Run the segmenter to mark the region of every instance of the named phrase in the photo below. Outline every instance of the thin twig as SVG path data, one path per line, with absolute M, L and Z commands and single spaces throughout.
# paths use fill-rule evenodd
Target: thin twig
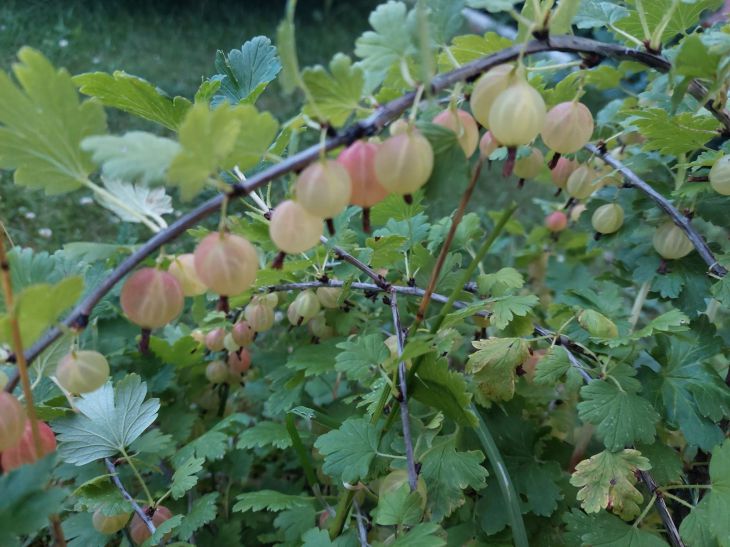
M 115 465 L 108 457 L 104 459 L 105 464 L 111 475 L 111 479 L 113 483 L 120 491 L 122 495 L 131 505 L 134 511 L 144 523 L 149 530 L 150 534 L 154 534 L 156 532 L 156 528 L 154 524 L 143 509 L 138 504 L 128 491 L 127 491 L 119 478 Z
M 400 408 L 407 465 L 408 479 L 411 492 L 415 491 L 417 487 L 418 474 L 416 470 L 413 445 L 410 428 L 410 419 L 408 406 L 407 377 L 407 373 L 405 361 L 400 360 L 398 366 L 400 401 Z M 391 288 L 390 295 L 390 302 L 398 350 L 398 356 L 402 357 L 405 342 L 403 329 L 400 318 L 397 302 L 397 292 Z
M 367 265 L 347 252 L 343 249 L 333 244 L 332 249 L 338 258 L 354 266 L 360 270 L 373 280 L 379 288 L 385 291 L 389 290 L 390 284 L 386 281 L 384 277 L 379 274 Z M 325 236 L 321 236 L 320 239 L 322 243 L 326 245 L 330 241 Z
M 353 505 L 355 509 L 355 512 L 358 530 L 358 537 L 361 547 L 369 547 L 370 545 L 367 540 L 367 531 L 365 525 L 365 518 L 362 514 L 360 506 L 357 501 L 353 501 Z
M 589 144 L 584 147 L 620 173 L 624 179 L 626 186 L 636 188 L 645 194 L 658 205 L 687 236 L 709 268 L 710 272 L 719 277 L 724 277 L 727 273 L 727 269 L 720 265 L 704 239 L 692 225 L 689 219 L 678 211 L 666 198 L 656 191 L 647 183 L 620 161 L 593 144 Z

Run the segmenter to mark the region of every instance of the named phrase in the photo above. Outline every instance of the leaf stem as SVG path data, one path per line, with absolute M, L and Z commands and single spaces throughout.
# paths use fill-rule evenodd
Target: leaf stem
M 637 324 L 651 285 L 652 279 L 643 283 L 638 292 L 631 310 L 629 320 L 630 328 L 629 332 L 633 332 Z
M 119 478 L 118 473 L 114 464 L 109 458 L 105 458 L 104 461 L 107 468 L 110 473 L 110 477 L 115 486 L 119 489 L 122 495 L 131 505 L 134 511 L 145 524 L 152 535 L 156 532 L 156 528 L 153 522 L 126 489 Z
M 344 489 L 340 494 L 335 516 L 334 520 L 329 527 L 329 533 L 330 539 L 334 541 L 341 533 L 348 515 L 355 494 L 354 490 Z
M 146 484 L 141 475 L 134 464 L 132 460 L 124 448 L 123 447 L 119 450 L 128 466 L 129 465 L 138 481 L 142 487 L 150 507 L 155 507 L 155 502 Z
M 657 498 L 657 493 L 653 493 L 651 498 L 642 512 L 633 524 L 632 527 L 637 529 L 639 525 L 654 505 Z

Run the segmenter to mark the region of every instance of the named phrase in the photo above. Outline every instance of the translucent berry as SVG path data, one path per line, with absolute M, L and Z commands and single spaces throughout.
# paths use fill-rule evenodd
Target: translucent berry
M 601 187 L 600 181 L 597 180 L 597 173 L 591 168 L 585 164 L 578 167 L 568 178 L 566 185 L 566 190 L 569 195 L 577 199 L 585 199 L 591 196 L 597 190 Z
M 409 124 L 407 120 L 403 119 L 398 119 L 390 124 L 389 128 L 389 132 L 391 136 L 399 135 L 408 131 L 409 129 Z
M 256 332 L 263 332 L 270 329 L 274 323 L 274 313 L 272 309 L 260 301 L 254 300 L 246 306 L 244 313 L 245 319 L 254 330 Z
M 311 319 L 308 324 L 311 333 L 316 337 L 323 340 L 329 338 L 331 338 L 334 334 L 334 329 L 326 323 L 326 319 L 323 314 L 319 314 Z
M 551 169 L 551 178 L 553 182 L 558 188 L 565 189 L 569 177 L 580 165 L 577 161 L 569 159 L 565 157 L 560 157 L 557 161 L 556 165 Z
M 558 232 L 562 231 L 566 228 L 568 223 L 568 219 L 565 213 L 561 211 L 556 211 L 549 214 L 545 219 L 545 225 L 548 230 L 552 232 Z
M 225 328 L 219 327 L 213 329 L 206 334 L 205 339 L 205 345 L 210 351 L 215 352 L 221 351 L 225 348 L 224 343 L 226 333 Z
M 546 115 L 544 102 L 541 96 L 524 78 L 520 77 L 497 97 L 492 106 L 489 117 L 489 127 L 494 137 L 503 145 L 509 147 L 514 147 L 531 143 L 542 129 Z
M 305 208 L 295 201 L 287 200 L 280 203 L 272 212 L 269 229 L 270 236 L 275 245 L 283 252 L 290 254 L 305 252 L 318 244 L 323 233 L 323 226 L 322 219 L 309 213 Z
M 184 295 L 179 282 L 172 274 L 155 268 L 142 268 L 129 276 L 122 289 L 120 297 L 121 306 L 126 316 L 134 323 L 146 329 L 154 329 L 164 326 L 179 316 L 183 309 L 184 303 Z
M 16 398 L 10 393 L 0 391 L 0 452 L 16 445 L 20 440 L 24 432 L 26 420 L 26 414 L 24 408 Z
M 15 469 L 25 464 L 30 464 L 35 462 L 42 457 L 55 451 L 57 446 L 55 435 L 49 426 L 45 422 L 37 421 L 39 435 L 41 443 L 41 451 L 40 455 L 37 453 L 33 437 L 30 420 L 26 420 L 22 436 L 18 442 L 13 446 L 4 450 L 0 456 L 2 467 L 5 472 Z
M 194 256 L 191 252 L 177 256 L 170 263 L 168 270 L 180 283 L 184 295 L 190 297 L 200 295 L 205 293 L 207 289 L 206 285 L 201 281 L 195 269 Z
M 255 281 L 258 268 L 258 256 L 256 250 L 250 242 L 244 238 L 234 234 L 215 232 L 208 235 L 200 241 L 195 250 L 194 255 L 195 268 L 199 278 L 211 290 L 221 295 L 228 296 L 237 295 L 247 290 Z
M 538 148 L 532 148 L 529 155 L 525 157 L 517 159 L 515 162 L 513 174 L 521 179 L 532 179 L 539 175 L 545 163 L 543 154 Z
M 570 101 L 557 104 L 547 113 L 541 135 L 543 142 L 551 149 L 561 154 L 575 153 L 588 143 L 592 135 L 594 128 L 593 116 L 588 108 L 578 101 Z
M 152 536 L 149 529 L 139 515 L 135 513 L 130 524 L 129 530 L 132 540 L 137 545 L 141 545 Z M 157 528 L 159 526 L 164 522 L 172 518 L 173 514 L 166 506 L 158 506 L 154 511 L 150 519 Z M 144 511 L 149 515 L 149 508 L 145 506 Z
M 489 118 L 491 109 L 494 102 L 498 95 L 504 91 L 514 80 L 515 76 L 515 66 L 506 64 L 496 66 L 481 76 L 475 84 L 470 99 L 470 105 L 472 113 L 478 122 L 485 127 L 489 128 Z
M 377 177 L 383 187 L 394 193 L 401 195 L 412 194 L 426 183 L 432 173 L 434 158 L 433 151 L 429 142 L 418 130 L 412 129 L 404 133 L 389 138 L 381 144 L 376 153 L 375 160 L 375 169 Z
M 269 293 L 259 296 L 254 297 L 254 299 L 257 299 L 265 305 L 273 309 L 278 305 L 279 299 L 278 293 L 274 292 L 269 292 Z
M 208 381 L 214 384 L 219 384 L 224 382 L 227 380 L 229 372 L 228 367 L 222 360 L 216 360 L 208 363 L 206 367 L 205 374 Z
M 230 352 L 237 351 L 241 347 L 235 341 L 231 333 L 227 333 L 224 338 L 224 349 Z
M 230 373 L 239 375 L 248 371 L 251 365 L 251 356 L 249 351 L 245 348 L 241 348 L 237 351 L 229 353 L 228 360 L 228 369 Z
M 253 341 L 255 335 L 255 331 L 247 321 L 243 320 L 236 323 L 231 330 L 231 335 L 236 344 L 240 347 L 244 347 L 250 345 Z
M 107 359 L 99 352 L 87 350 L 77 350 L 66 355 L 57 363 L 56 376 L 61 386 L 71 393 L 80 394 L 95 391 L 105 384 L 109 377 L 110 371 Z
M 301 291 L 289 307 L 287 314 L 289 320 L 292 325 L 300 325 L 314 317 L 320 311 L 320 302 L 316 294 L 310 290 Z
M 454 132 L 457 136 L 458 141 L 467 158 L 471 157 L 474 153 L 477 147 L 479 139 L 479 131 L 476 123 L 471 114 L 460 109 L 455 109 L 447 108 L 433 118 L 433 123 L 440 125 Z
M 672 221 L 668 221 L 658 227 L 653 236 L 652 242 L 655 249 L 664 259 L 678 259 L 684 257 L 695 248 L 683 230 L 676 225 Z
M 322 307 L 332 309 L 339 307 L 339 299 L 342 293 L 342 289 L 338 287 L 320 287 L 316 289 L 316 294 Z
M 351 181 L 347 169 L 335 160 L 326 159 L 321 161 L 316 161 L 305 168 L 298 176 L 295 185 L 296 201 L 312 215 L 322 218 L 332 218 L 340 214 L 346 207 L 350 200 L 351 194 Z
M 716 161 L 709 172 L 709 182 L 713 189 L 718 193 L 722 195 L 730 195 L 730 155 L 725 155 Z
M 480 153 L 482 157 L 487 158 L 496 150 L 501 146 L 492 135 L 491 131 L 486 131 L 479 142 Z
M 99 532 L 106 535 L 111 535 L 121 530 L 126 525 L 130 518 L 130 513 L 123 513 L 115 515 L 104 515 L 99 508 L 94 513 L 92 517 L 92 523 L 94 528 Z
M 388 195 L 388 191 L 380 184 L 375 171 L 375 156 L 378 148 L 377 144 L 360 140 L 355 142 L 340 153 L 337 160 L 349 173 L 352 190 L 350 204 L 365 208 L 369 208 L 381 201 Z
M 623 208 L 617 204 L 611 203 L 599 207 L 595 211 L 592 217 L 592 225 L 595 231 L 602 234 L 610 234 L 619 230 L 623 224 L 624 216 Z

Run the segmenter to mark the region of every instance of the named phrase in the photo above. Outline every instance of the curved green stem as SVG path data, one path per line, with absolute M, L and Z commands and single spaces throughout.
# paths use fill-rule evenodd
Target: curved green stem
M 149 507 L 154 507 L 155 503 L 153 498 L 145 482 L 134 464 L 132 460 L 124 448 L 123 447 L 120 451 L 125 461 L 131 468 L 138 481 L 141 485 L 148 501 Z
M 336 515 L 328 530 L 329 532 L 330 539 L 333 540 L 341 534 L 343 528 L 353 500 L 354 499 L 355 491 L 351 490 L 343 490 L 340 496 L 336 510 Z
M 478 424 L 475 431 L 480 442 L 493 469 L 502 494 L 503 500 L 507 508 L 512 530 L 514 545 L 518 547 L 529 547 L 528 540 L 518 497 L 499 450 L 482 416 L 473 403 L 470 410 L 477 416 Z

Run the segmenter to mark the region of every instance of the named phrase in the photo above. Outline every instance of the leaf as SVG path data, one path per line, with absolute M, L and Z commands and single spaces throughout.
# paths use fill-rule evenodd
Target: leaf
M 17 294 L 14 304 L 15 312 L 19 325 L 22 343 L 24 347 L 28 347 L 36 341 L 46 329 L 52 326 L 59 318 L 63 312 L 74 304 L 81 296 L 83 289 L 83 279 L 78 276 L 65 278 L 54 285 L 46 284 L 38 284 L 27 287 Z M 5 342 L 9 345 L 12 344 L 12 334 L 9 315 L 0 315 L 0 342 Z
M 279 449 L 284 449 L 289 447 L 293 444 L 284 424 L 268 421 L 262 421 L 242 432 L 236 446 L 239 449 L 251 449 L 255 447 L 260 448 L 271 445 Z
M 479 384 L 479 388 L 484 397 L 494 400 L 509 400 L 514 396 L 516 368 L 526 360 L 529 354 L 528 344 L 521 338 L 492 338 L 471 343 L 478 350 L 469 356 L 466 367 L 467 372 L 475 375 L 475 381 Z
M 437 524 L 431 523 L 421 523 L 412 528 L 407 533 L 400 535 L 394 542 L 387 544 L 391 547 L 442 547 L 446 546 L 446 541 L 437 534 L 443 530 Z M 379 547 L 385 544 L 379 543 L 374 544 Z
M 209 460 L 219 460 L 225 455 L 229 448 L 228 439 L 227 435 L 219 431 L 212 430 L 205 433 L 193 441 L 183 447 L 175 454 L 173 462 L 177 465 L 191 457 L 195 456 Z
M 323 471 L 333 477 L 355 485 L 359 479 L 365 479 L 368 474 L 370 465 L 378 449 L 379 434 L 378 429 L 367 420 L 362 418 L 349 418 L 338 428 L 320 436 L 314 445 L 324 457 Z
M 34 463 L 24 465 L 0 476 L 0 531 L 0 545 L 19 545 L 19 536 L 33 534 L 48 525 L 48 516 L 57 512 L 59 507 L 63 504 L 66 494 L 61 488 L 55 488 L 46 489 L 46 485 L 50 479 L 55 460 L 54 456 L 50 455 Z
M 162 228 L 167 228 L 167 223 L 160 215 L 173 213 L 171 197 L 166 194 L 164 187 L 155 188 L 151 189 L 142 185 L 133 184 L 116 179 L 103 179 L 104 186 L 113 195 L 128 206 L 144 216 L 149 220 Z M 95 197 L 100 204 L 113 212 L 124 221 L 140 223 L 141 220 L 122 209 L 114 202 L 98 193 Z
M 213 96 L 212 103 L 215 107 L 222 102 L 227 101 L 234 105 L 241 102 L 253 104 L 271 81 L 275 79 L 282 67 L 275 48 L 267 36 L 257 36 L 244 43 L 240 49 L 231 50 L 227 56 L 221 49 L 216 52 L 215 66 L 219 73 L 211 79 L 220 82 L 218 93 Z
M 81 142 L 82 149 L 91 152 L 94 161 L 102 167 L 102 172 L 105 177 L 112 179 L 120 179 L 128 181 L 138 181 L 146 185 L 156 182 L 164 181 L 167 170 L 174 156 L 180 152 L 180 145 L 173 140 L 141 131 L 130 131 L 121 136 L 104 136 L 88 137 Z
M 546 353 L 537 361 L 534 379 L 535 383 L 546 385 L 556 385 L 561 379 L 571 368 L 571 364 L 566 351 L 562 346 L 555 345 L 550 347 Z
M 61 523 L 63 533 L 69 547 L 76 547 L 80 546 L 87 547 L 105 547 L 108 541 L 108 536 L 100 533 L 93 526 L 92 513 L 88 512 L 83 512 L 69 515 L 65 517 Z
M 683 465 L 679 452 L 675 449 L 658 441 L 650 445 L 644 444 L 636 445 L 636 449 L 640 451 L 650 462 L 652 471 L 652 476 L 658 484 L 665 485 L 681 482 L 684 474 Z
M 582 0 L 577 14 L 573 21 L 576 27 L 580 29 L 601 28 L 608 27 L 629 16 L 629 10 L 622 6 L 608 1 L 592 0 Z
M 478 290 L 481 295 L 497 296 L 501 296 L 512 289 L 518 289 L 523 287 L 525 282 L 523 277 L 516 269 L 509 267 L 501 269 L 494 273 L 488 274 L 480 274 L 477 279 L 477 286 Z
M 651 321 L 641 329 L 632 334 L 631 339 L 639 339 L 655 335 L 659 333 L 668 333 L 681 332 L 689 330 L 689 318 L 683 313 L 676 309 L 673 309 L 668 312 L 662 314 Z
M 337 356 L 335 360 L 335 370 L 345 374 L 348 379 L 366 384 L 376 377 L 377 367 L 389 357 L 389 352 L 380 334 L 369 334 L 358 336 L 344 342 L 338 343 L 336 347 L 342 351 Z
M 286 94 L 292 93 L 298 86 L 301 80 L 297 55 L 295 35 L 294 14 L 296 1 L 288 0 L 286 7 L 286 17 L 280 23 L 277 28 L 277 46 L 281 59 L 282 70 L 280 80 L 283 92 Z
M 726 276 L 718 280 L 712 285 L 711 290 L 712 295 L 725 307 L 730 307 L 730 276 L 726 275 Z
M 217 512 L 216 504 L 219 496 L 219 492 L 211 492 L 195 500 L 178 529 L 178 536 L 182 539 L 188 539 L 194 533 L 203 526 L 216 518 Z
M 183 336 L 179 338 L 171 345 L 162 338 L 155 336 L 150 336 L 150 348 L 157 358 L 158 358 L 164 363 L 183 368 L 192 366 L 200 363 L 205 349 L 196 341 L 190 336 Z
M 72 495 L 75 500 L 74 511 L 93 511 L 98 509 L 105 515 L 115 515 L 126 512 L 131 512 L 132 508 L 130 503 L 122 497 L 121 492 L 111 483 L 109 475 L 100 475 L 78 486 Z
M 615 324 L 609 318 L 597 311 L 590 309 L 585 309 L 580 311 L 577 317 L 579 324 L 594 337 L 601 338 L 616 338 L 618 335 L 618 330 Z
M 588 513 L 596 513 L 603 509 L 609 508 L 625 519 L 630 519 L 638 515 L 640 511 L 639 504 L 643 499 L 641 494 L 635 487 L 637 479 L 634 473 L 637 470 L 645 471 L 651 468 L 648 460 L 642 456 L 636 449 L 624 449 L 614 453 L 606 451 L 596 454 L 587 460 L 581 461 L 576 467 L 569 482 L 580 489 L 576 497 L 581 503 L 582 508 Z
M 236 498 L 237 502 L 233 508 L 233 512 L 260 511 L 264 509 L 276 512 L 311 505 L 311 501 L 300 495 L 285 494 L 271 490 L 261 490 L 254 492 L 249 492 L 241 494 Z
M 577 509 L 572 509 L 571 513 L 565 515 L 563 519 L 568 525 L 569 536 L 577 536 L 575 543 L 567 543 L 571 545 L 587 545 L 605 547 L 668 547 L 668 544 L 657 535 L 626 523 L 609 513 L 605 512 L 589 516 Z
M 719 63 L 722 58 L 721 54 L 713 54 L 705 44 L 699 34 L 691 34 L 683 39 L 679 45 L 679 49 L 672 63 L 672 70 L 675 74 L 684 76 L 690 78 L 711 79 L 715 78 Z
M 470 408 L 471 394 L 462 375 L 455 371 L 449 370 L 448 364 L 445 359 L 437 359 L 434 355 L 429 355 L 422 361 L 414 380 L 408 387 L 412 397 L 424 404 L 440 410 L 447 416 L 459 424 L 475 428 L 477 422 L 476 418 Z
M 218 168 L 233 167 L 229 164 L 223 165 L 225 161 L 232 154 L 240 129 L 240 121 L 226 103 L 212 111 L 207 104 L 199 103 L 190 108 L 179 130 L 182 151 L 175 156 L 168 170 L 168 178 L 171 183 L 179 186 L 182 199 L 188 200 L 195 196 L 203 187 L 208 179 Z
M 89 156 L 80 149 L 80 143 L 87 136 L 106 133 L 105 114 L 99 104 L 93 101 L 85 101 L 80 103 L 69 74 L 64 70 L 56 70 L 41 53 L 25 46 L 18 53 L 19 63 L 13 64 L 13 71 L 20 89 L 5 72 L 0 72 L 0 169 L 15 170 L 14 179 L 15 184 L 33 189 L 43 189 L 46 194 L 61 194 L 80 188 L 95 168 Z
M 382 494 L 379 498 L 377 507 L 373 511 L 374 522 L 379 525 L 384 526 L 390 526 L 413 525 L 419 522 L 423 513 L 421 494 L 417 490 L 411 492 L 408 484 L 402 484 L 401 487 L 393 491 Z
M 163 91 L 141 78 L 126 73 L 122 71 L 116 71 L 112 74 L 101 72 L 80 74 L 73 78 L 73 83 L 77 85 L 81 93 L 97 98 L 106 106 L 115 108 L 161 125 L 173 131 L 178 129 L 191 105 L 190 100 L 179 96 L 171 98 Z
M 491 13 L 497 13 L 505 11 L 510 11 L 514 9 L 516 4 L 520 3 L 520 0 L 469 0 L 468 4 L 470 7 L 478 9 L 483 9 Z
M 147 393 L 147 387 L 136 374 L 130 374 L 116 384 L 115 390 L 109 382 L 96 391 L 82 395 L 75 403 L 80 413 L 73 417 L 61 419 L 54 423 L 54 428 L 58 436 L 59 451 L 65 462 L 80 466 L 119 453 L 141 435 L 156 419 L 160 404 L 158 399 L 144 400 Z
M 296 371 L 303 371 L 306 377 L 321 375 L 335 370 L 335 364 L 336 358 L 339 353 L 337 347 L 338 339 L 334 338 L 320 342 L 319 344 L 301 345 L 289 356 L 286 362 L 286 367 Z
M 268 112 L 258 112 L 256 108 L 251 105 L 244 104 L 233 109 L 232 113 L 240 124 L 240 129 L 232 151 L 225 163 L 238 166 L 241 170 L 246 170 L 257 165 L 268 150 L 276 136 L 279 125 L 277 120 Z
M 712 490 L 708 510 L 708 514 L 713 532 L 726 544 L 730 534 L 730 524 L 727 517 L 730 512 L 730 440 L 726 439 L 721 445 L 713 450 L 709 468 Z
M 335 127 L 342 127 L 352 113 L 360 108 L 359 102 L 363 93 L 364 81 L 364 74 L 362 68 L 358 66 L 352 66 L 351 60 L 348 56 L 338 52 L 332 59 L 329 65 L 330 72 L 320 65 L 305 69 L 302 74 L 302 78 L 309 92 L 308 101 L 304 108 L 304 113 L 317 119 L 323 116 L 322 122 L 327 121 Z
M 174 515 L 174 516 L 158 525 L 154 534 L 142 544 L 145 547 L 149 547 L 155 545 L 159 545 L 167 535 L 177 528 L 182 522 L 185 516 L 181 515 Z
M 368 262 L 372 267 L 377 268 L 389 266 L 401 259 L 402 259 L 404 250 L 407 247 L 408 237 L 400 235 L 385 235 L 368 238 L 365 243 L 367 247 L 373 251 Z
M 203 464 L 205 460 L 202 458 L 190 458 L 181 465 L 177 467 L 173 476 L 170 488 L 173 499 L 180 499 L 187 491 L 191 489 L 197 484 L 198 480 L 197 474 L 203 469 Z
M 691 112 L 685 112 L 673 115 L 663 109 L 657 108 L 646 108 L 639 110 L 632 110 L 628 121 L 637 128 L 645 139 L 642 150 L 675 156 L 687 153 L 703 147 L 705 143 L 718 135 L 719 122 L 712 116 L 696 115 Z
M 583 421 L 597 426 L 596 433 L 608 449 L 615 451 L 637 442 L 653 443 L 655 435 L 655 425 L 661 418 L 648 401 L 629 389 L 621 388 L 612 381 L 608 380 L 595 380 L 581 388 L 580 393 L 583 400 L 577 407 L 579 416 Z
M 439 521 L 448 516 L 465 502 L 463 490 L 470 487 L 475 490 L 479 490 L 485 487 L 488 474 L 482 463 L 484 456 L 480 451 L 456 452 L 456 437 L 452 435 L 435 440 L 431 448 L 420 457 L 422 464 L 421 473 L 428 486 L 428 505 L 433 521 Z
M 487 32 L 483 36 L 472 34 L 456 36 L 449 47 L 449 50 L 454 59 L 460 64 L 464 64 L 478 59 L 484 56 L 495 53 L 513 45 L 512 41 L 494 32 Z M 445 70 L 455 68 L 448 53 L 443 52 L 439 56 L 439 66 Z
M 680 536 L 685 541 L 687 545 L 694 545 L 706 547 L 720 547 L 716 535 L 712 532 L 713 524 L 710 516 L 709 509 L 713 494 L 708 492 L 682 521 L 679 527 Z
M 415 54 L 418 50 L 413 41 L 411 32 L 413 16 L 407 14 L 407 8 L 404 3 L 392 1 L 379 5 L 370 15 L 368 20 L 373 30 L 367 31 L 355 41 L 355 54 L 363 60 L 362 64 L 366 74 L 366 89 L 373 89 L 382 83 L 390 67 L 411 54 Z
M 312 528 L 317 518 L 317 513 L 312 505 L 294 509 L 282 511 L 278 513 L 274 520 L 274 526 L 283 533 L 285 541 L 295 544 L 299 544 L 304 534 Z
M 490 299 L 486 308 L 490 309 L 492 314 L 490 318 L 492 324 L 498 329 L 504 329 L 512 320 L 516 316 L 525 317 L 531 312 L 532 308 L 538 304 L 540 299 L 535 295 L 515 295 L 511 296 L 506 296 Z

